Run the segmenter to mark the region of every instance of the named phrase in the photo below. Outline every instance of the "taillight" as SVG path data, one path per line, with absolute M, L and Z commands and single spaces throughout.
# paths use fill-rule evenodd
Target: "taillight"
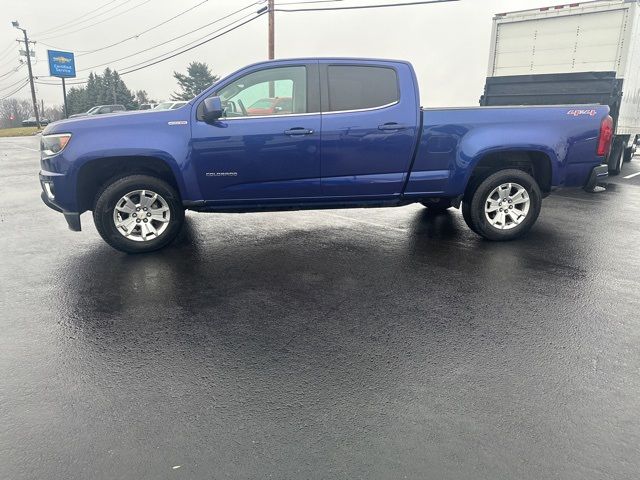
M 611 116 L 606 116 L 603 120 L 601 124 L 598 144 L 597 151 L 597 156 L 604 156 L 608 155 L 611 148 L 613 137 L 614 130 L 613 127 L 613 120 Z

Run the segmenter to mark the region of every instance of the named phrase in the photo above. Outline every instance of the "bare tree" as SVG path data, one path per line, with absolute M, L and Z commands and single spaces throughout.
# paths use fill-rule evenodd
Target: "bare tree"
M 54 105 L 45 107 L 44 112 L 45 118 L 51 121 L 55 121 L 64 118 L 64 105 Z
M 33 115 L 33 108 L 31 102 L 25 99 L 21 100 L 14 98 L 11 98 L 0 101 L 0 125 L 4 128 L 20 126 L 22 121 Z

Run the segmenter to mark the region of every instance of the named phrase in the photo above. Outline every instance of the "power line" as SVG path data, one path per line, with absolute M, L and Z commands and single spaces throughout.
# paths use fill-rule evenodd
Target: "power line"
M 136 5 L 132 7 L 105 18 L 99 21 L 82 27 L 75 30 L 67 31 L 58 35 L 49 35 L 44 37 L 45 40 L 48 40 L 52 38 L 56 38 L 73 34 L 87 29 L 105 22 L 119 16 L 129 12 L 146 4 L 152 0 L 144 0 L 143 2 Z M 118 6 L 125 5 L 122 4 Z
M 245 21 L 227 30 L 220 34 L 203 41 L 171 55 L 154 62 L 129 70 L 128 69 L 132 67 L 125 67 L 123 72 L 119 72 L 121 76 L 146 68 L 165 61 L 187 52 L 235 30 L 259 18 L 268 12 L 268 8 L 263 8 L 257 12 L 256 16 Z M 374 5 L 351 7 L 333 7 L 325 8 L 328 10 L 353 9 L 364 8 L 372 8 L 391 7 L 438 3 L 454 2 L 460 0 L 424 0 L 424 1 L 405 3 L 378 5 Z M 317 9 L 304 9 L 307 11 L 315 10 Z
M 248 5 L 204 25 L 195 29 L 167 40 L 160 43 L 134 53 L 113 60 L 78 70 L 78 72 L 83 72 L 92 70 L 96 68 L 104 66 L 139 55 L 140 54 L 154 49 L 167 44 L 213 25 L 227 19 L 261 2 L 255 2 L 249 5 Z M 220 30 L 216 30 L 208 34 L 193 41 L 197 41 Z M 253 15 L 253 12 L 248 15 Z M 246 16 L 240 19 L 247 18 Z
M 46 29 L 42 31 L 36 32 L 35 35 L 47 34 L 47 33 L 55 31 L 61 28 L 67 28 L 70 26 L 74 26 L 74 23 L 84 23 L 84 22 L 97 17 L 105 13 L 103 12 L 90 18 L 85 19 L 80 22 L 77 21 L 93 13 L 121 0 L 112 0 L 86 13 L 57 26 Z M 132 0 L 125 0 L 124 4 L 128 2 Z M 119 8 L 117 6 L 113 8 Z
M 39 45 L 43 45 L 55 50 L 61 50 L 65 51 L 70 49 L 60 47 L 58 46 L 47 43 L 40 40 L 36 41 Z M 91 52 L 88 50 L 79 50 L 74 48 L 73 51 L 76 52 L 82 53 Z
M 167 19 L 162 22 L 155 25 L 139 33 L 130 36 L 124 39 L 112 44 L 82 53 L 78 57 L 90 54 L 108 49 L 121 44 L 125 42 L 133 39 L 137 39 L 141 36 L 172 21 L 189 12 L 195 9 L 208 2 L 208 0 L 204 0 L 199 3 Z
M 239 9 L 214 21 L 183 34 L 129 55 L 97 65 L 93 65 L 78 71 L 83 72 L 87 71 L 129 58 L 166 44 L 196 32 L 235 15 L 255 5 L 264 3 L 264 0 L 260 0 Z M 94 50 L 84 51 L 78 57 L 99 51 L 104 50 L 123 43 L 129 40 L 138 38 L 142 35 L 151 31 L 167 23 L 206 3 L 209 0 L 205 0 L 177 14 L 172 17 L 141 32 L 114 43 Z M 344 0 L 306 0 L 308 1 L 290 2 L 284 5 L 293 5 L 309 3 L 327 3 L 340 2 Z M 217 30 L 193 41 L 197 41 L 220 30 Z M 39 43 L 49 46 L 53 48 L 59 48 L 40 41 Z M 81 82 L 69 83 L 69 85 L 78 84 Z M 149 60 L 153 60 L 160 57 L 155 57 Z M 175 51 L 174 49 L 167 54 Z
M 10 43 L 12 44 L 9 44 L 7 48 L 6 48 L 0 52 L 0 58 L 1 58 L 7 53 L 14 48 L 15 48 L 15 44 L 14 43 Z
M 231 17 L 238 13 L 262 2 L 263 1 L 257 1 L 202 26 L 181 35 L 173 37 L 160 43 L 126 56 L 98 65 L 92 66 L 79 71 L 87 71 L 97 67 L 102 66 L 125 59 L 166 44 L 190 34 L 203 29 L 209 26 Z M 82 55 L 78 55 L 78 57 L 93 53 L 99 51 L 104 50 L 123 43 L 132 39 L 137 39 L 142 35 L 169 22 L 207 2 L 209 0 L 204 0 L 204 1 L 188 9 L 183 11 L 172 17 L 143 31 L 112 44 L 104 46 L 94 50 L 81 51 Z M 41 41 L 39 43 L 56 48 Z
M 17 53 L 17 51 L 16 50 L 12 50 L 18 48 L 18 46 L 16 45 L 12 45 L 10 48 L 5 50 L 4 53 L 0 54 L 0 61 L 4 60 L 3 59 L 8 57 L 11 53 Z
M 341 2 L 344 0 L 308 0 L 304 1 L 295 1 L 283 3 L 277 3 L 276 6 L 283 5 L 290 5 L 307 4 L 326 3 L 330 3 Z
M 151 63 L 134 69 L 122 72 L 121 75 L 125 75 L 152 66 L 170 59 L 180 55 L 196 48 L 218 38 L 231 32 L 247 24 L 256 20 L 266 13 L 266 11 L 262 11 L 252 18 L 248 19 L 237 25 L 221 33 L 199 43 L 160 60 Z M 125 71 L 126 69 L 132 67 L 125 67 Z
M 24 82 L 22 85 L 12 92 L 1 98 L 0 97 L 0 101 L 7 99 L 14 95 L 21 90 L 30 83 L 28 79 L 24 81 Z
M 457 2 L 461 0 L 424 0 L 422 1 L 418 1 L 402 3 L 382 4 L 377 4 L 337 7 L 323 7 L 313 8 L 289 9 L 275 8 L 274 11 L 287 13 L 298 12 L 327 11 L 350 10 L 367 9 L 384 8 L 432 4 L 440 3 Z
M 16 85 L 20 83 L 24 82 L 24 79 L 20 79 L 20 80 L 10 85 L 4 87 L 0 87 L 0 91 L 2 91 L 7 90 L 12 88 Z
M 12 70 L 6 73 L 0 75 L 0 78 L 11 76 L 18 72 L 20 68 L 24 67 L 24 65 L 26 64 L 22 63 L 16 67 Z
M 133 65 L 124 68 L 118 72 L 121 76 L 150 67 L 185 53 L 235 30 L 257 19 L 268 12 L 268 8 L 264 7 L 255 14 L 252 13 L 230 23 L 191 42 L 196 42 L 224 29 L 250 16 L 252 17 L 217 35 L 185 48 L 189 43 L 183 46 Z M 274 9 L 275 11 L 292 12 L 326 11 L 365 9 L 397 7 L 441 3 L 455 2 L 460 0 L 423 0 L 419 1 L 387 4 L 367 5 L 340 7 L 331 7 L 296 9 Z M 126 56 L 112 61 L 89 67 L 79 71 L 86 71 L 129 58 L 174 41 L 234 15 L 250 7 L 263 2 L 259 1 L 249 5 L 205 25 L 179 36 Z M 78 85 L 87 84 L 86 80 L 69 83 L 69 85 Z M 39 81 L 38 83 L 44 85 L 57 85 L 53 83 Z M 290 3 L 307 3 L 302 1 Z M 327 0 L 319 0 L 323 3 Z
M 252 13 L 230 23 L 194 41 L 197 41 L 210 36 L 215 33 L 224 30 L 219 34 L 193 45 L 188 46 L 184 45 L 161 55 L 148 59 L 136 64 L 123 68 L 123 71 L 118 72 L 120 77 L 149 67 L 165 61 L 187 52 L 216 39 L 233 31 L 257 19 L 266 13 L 266 10 L 262 10 L 255 13 Z M 72 85 L 80 85 L 88 83 L 87 81 L 79 81 L 68 84 Z M 37 84 L 50 85 L 56 85 L 56 83 L 38 81 Z M 249 16 L 253 17 L 247 19 Z

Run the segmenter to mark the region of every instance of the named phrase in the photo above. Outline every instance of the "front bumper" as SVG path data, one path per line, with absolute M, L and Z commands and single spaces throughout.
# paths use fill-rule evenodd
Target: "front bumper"
M 53 181 L 48 176 L 40 174 L 40 181 L 42 189 L 41 198 L 45 205 L 54 210 L 63 214 L 70 230 L 75 231 L 81 231 L 80 213 L 66 211 L 59 205 L 55 201 L 55 186 Z
M 593 168 L 590 175 L 586 185 L 584 187 L 585 190 L 591 192 L 595 191 L 598 184 L 608 178 L 608 164 L 602 164 Z

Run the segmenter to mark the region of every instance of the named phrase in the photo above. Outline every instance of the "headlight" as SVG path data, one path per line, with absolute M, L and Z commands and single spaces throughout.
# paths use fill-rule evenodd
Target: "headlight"
M 55 155 L 59 153 L 66 147 L 70 140 L 72 134 L 53 134 L 49 135 L 41 135 L 41 151 L 43 156 L 47 157 Z

